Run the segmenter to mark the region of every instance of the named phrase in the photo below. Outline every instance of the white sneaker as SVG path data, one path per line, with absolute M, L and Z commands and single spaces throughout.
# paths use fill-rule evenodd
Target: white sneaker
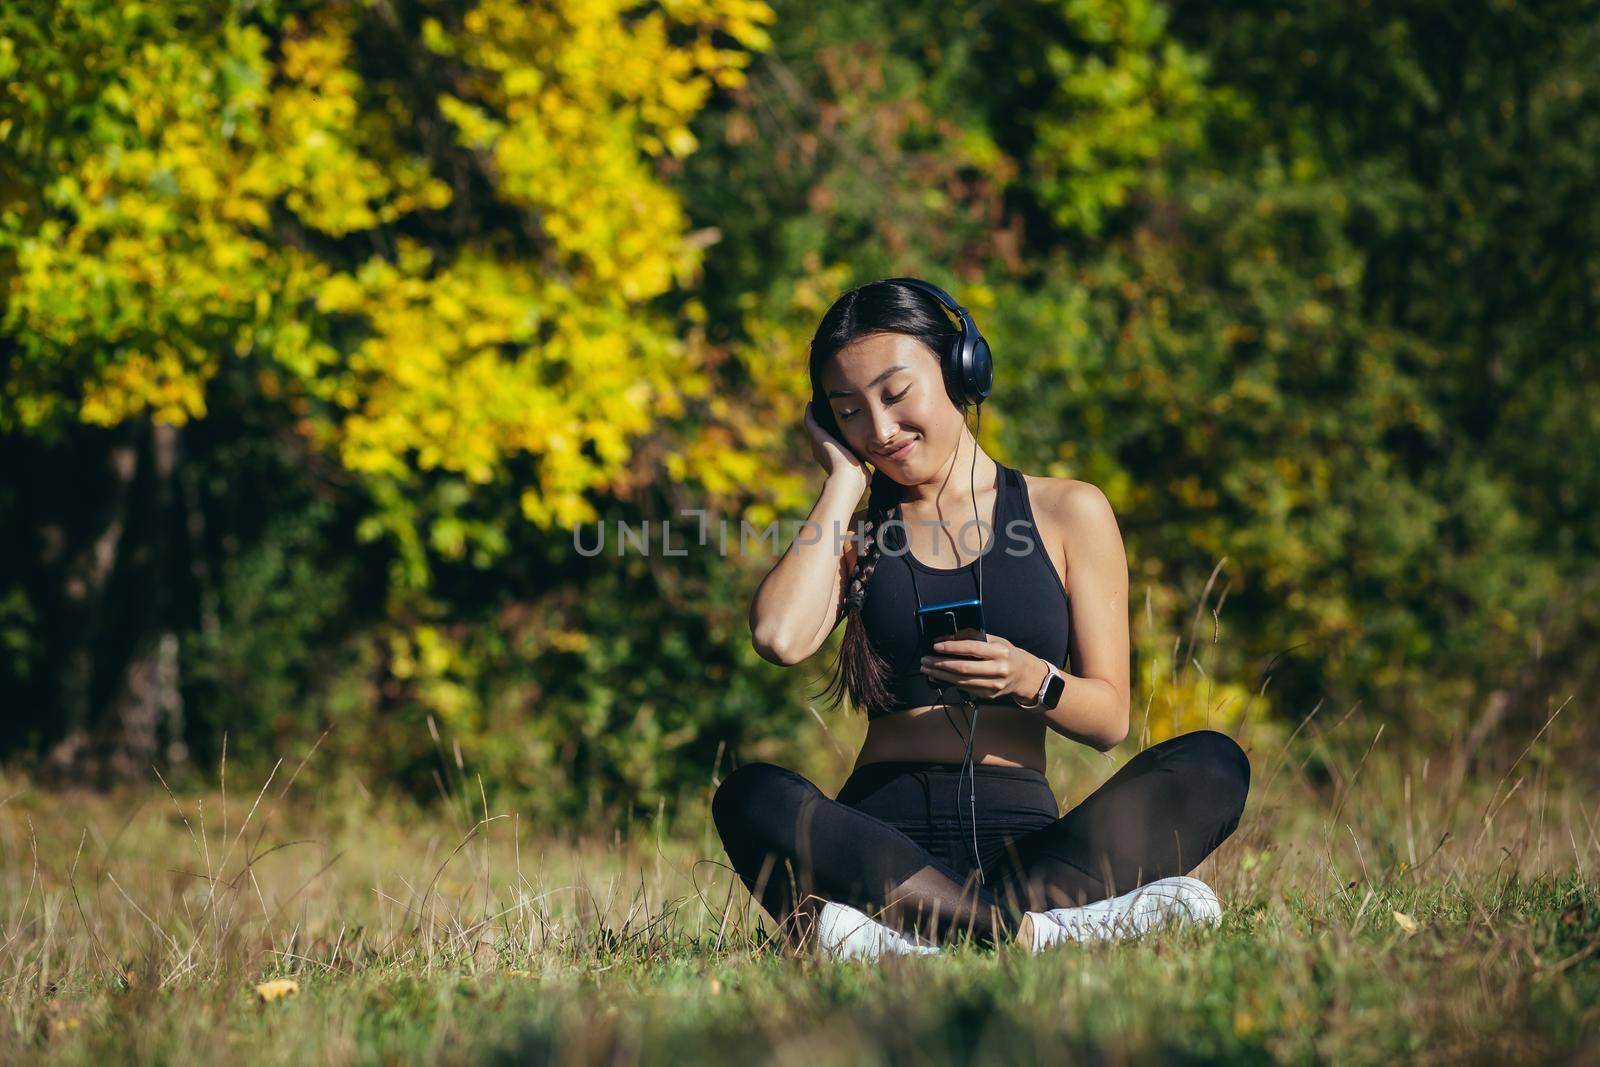
M 819 908 L 816 933 L 818 950 L 835 959 L 859 958 L 874 959 L 883 954 L 896 955 L 935 954 L 940 952 L 940 947 L 918 936 L 905 934 L 874 919 L 862 912 L 846 904 L 830 901 Z
M 1122 895 L 1077 907 L 1026 913 L 1032 917 L 1033 951 L 1064 941 L 1086 942 L 1139 936 L 1166 922 L 1214 922 L 1221 916 L 1221 906 L 1213 890 L 1202 881 L 1187 875 L 1158 879 Z

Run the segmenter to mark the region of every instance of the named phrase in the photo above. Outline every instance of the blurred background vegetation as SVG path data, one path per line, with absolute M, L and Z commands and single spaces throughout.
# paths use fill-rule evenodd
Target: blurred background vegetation
M 771 555 L 723 556 L 692 541 L 695 508 L 716 524 L 803 519 L 822 483 L 800 428 L 807 342 L 823 310 L 846 287 L 900 273 L 937 281 L 970 307 L 997 352 L 997 385 L 981 424 L 985 447 L 1024 471 L 1093 481 L 1116 507 L 1132 569 L 1135 737 L 1203 725 L 1286 731 L 1320 708 L 1385 724 L 1389 737 L 1485 752 L 1530 737 L 1569 696 L 1577 724 L 1593 709 L 1600 621 L 1600 9 L 1579 1 L 1212 4 L 1142 0 L 529 2 L 64 0 L 0 8 L 0 702 L 0 758 L 61 781 L 206 780 L 222 757 L 259 770 L 310 751 L 374 789 L 478 791 L 569 821 L 665 812 L 749 758 L 834 768 L 858 719 L 812 707 L 837 643 L 790 671 L 753 654 L 745 611 Z M 653 552 L 578 554 L 572 530 L 650 522 Z M 661 520 L 687 554 L 661 554 Z

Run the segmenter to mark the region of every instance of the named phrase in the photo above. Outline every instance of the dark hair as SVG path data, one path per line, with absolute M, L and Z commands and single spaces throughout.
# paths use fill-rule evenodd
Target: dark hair
M 810 344 L 809 369 L 813 397 L 822 397 L 821 371 L 838 352 L 858 340 L 880 333 L 904 334 L 922 342 L 940 361 L 961 335 L 939 300 L 919 289 L 885 279 L 860 286 L 841 295 L 825 313 Z M 868 584 L 881 557 L 878 531 L 903 496 L 904 487 L 874 466 L 855 565 L 838 610 L 849 615 L 845 633 L 830 684 L 821 695 L 835 708 L 848 691 L 852 704 L 871 713 L 889 707 L 890 667 L 869 640 L 860 616 Z M 819 424 L 837 434 L 830 408 L 816 413 Z

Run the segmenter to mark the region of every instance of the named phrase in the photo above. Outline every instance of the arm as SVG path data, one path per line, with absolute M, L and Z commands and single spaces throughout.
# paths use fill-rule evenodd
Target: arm
M 801 527 L 787 551 L 762 581 L 753 598 L 749 616 L 753 646 L 765 660 L 785 667 L 805 661 L 819 648 L 838 623 L 842 588 L 856 561 L 856 547 L 849 539 L 836 549 L 834 531 L 839 529 L 842 539 L 855 529 L 852 511 L 862 492 L 861 479 L 848 474 L 839 477 L 829 476 L 808 520 L 814 527 Z
M 1081 675 L 1067 674 L 1058 707 L 1034 709 L 1054 731 L 1105 752 L 1127 737 L 1129 715 L 1129 643 L 1127 610 L 1128 570 L 1120 534 L 1108 501 L 1097 487 L 1083 482 L 1051 483 L 1051 492 L 1039 494 L 1035 512 L 1046 510 L 1065 541 L 1072 612 L 1072 664 Z M 991 633 L 984 641 L 949 637 L 934 644 L 935 655 L 923 660 L 923 669 L 932 679 L 955 684 L 985 700 L 1014 695 L 1029 701 L 1040 688 L 1048 668 L 1043 659 Z
M 1118 745 L 1128 734 L 1130 695 L 1130 654 L 1128 604 L 1129 571 L 1123 542 L 1111 504 L 1097 486 L 1083 482 L 1068 482 L 1053 496 L 1052 509 L 1065 539 L 1072 611 L 1073 655 L 1060 702 L 1055 709 L 1040 709 L 1050 729 L 1105 752 Z M 1028 677 L 1033 682 L 1032 694 L 1043 679 L 1043 662 Z

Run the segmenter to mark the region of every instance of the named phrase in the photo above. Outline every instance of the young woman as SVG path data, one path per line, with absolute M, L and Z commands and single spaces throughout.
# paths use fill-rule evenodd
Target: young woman
M 1028 947 L 1140 930 L 1165 919 L 1214 919 L 1220 910 L 1209 887 L 1186 875 L 1237 827 L 1249 785 L 1249 763 L 1235 741 L 1212 730 L 1178 736 L 1139 752 L 1084 802 L 1062 816 L 1044 775 L 1046 728 L 1103 752 L 1123 741 L 1129 728 L 1128 568 L 1116 519 L 1102 491 L 1085 481 L 1024 475 L 986 455 L 965 423 L 971 387 L 971 321 L 942 291 L 914 279 L 887 279 L 846 292 L 828 309 L 810 346 L 813 400 L 805 416 L 813 454 L 828 476 L 809 518 L 821 536 L 798 537 L 757 589 L 750 614 L 755 648 L 773 664 L 796 665 L 816 652 L 842 617 L 848 620 L 833 691 L 869 714 L 868 732 L 852 773 L 833 800 L 796 772 L 765 763 L 744 764 L 729 775 L 712 799 L 713 818 L 734 868 L 761 905 L 794 937 L 813 933 L 824 948 L 843 954 L 930 951 L 958 931 L 985 942 L 1013 939 Z M 985 634 L 966 629 L 921 653 L 916 608 L 980 596 Z M 851 514 L 864 490 L 870 490 L 865 512 Z M 988 391 L 986 345 L 979 401 Z M 963 317 L 958 330 L 941 305 Z

